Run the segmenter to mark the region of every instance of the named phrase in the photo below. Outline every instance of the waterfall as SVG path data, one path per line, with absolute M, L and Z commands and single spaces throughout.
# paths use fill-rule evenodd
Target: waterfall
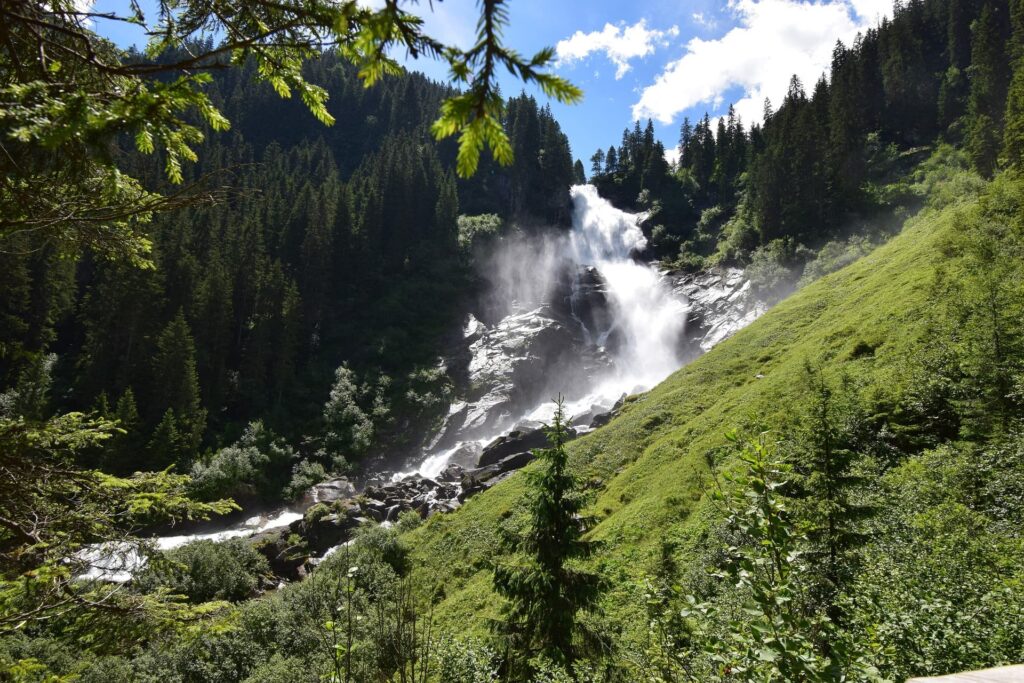
M 571 315 L 588 347 L 610 361 L 610 365 L 582 376 L 566 374 L 574 370 L 554 369 L 545 377 L 554 390 L 531 406 L 520 406 L 520 412 L 495 421 L 489 431 L 464 434 L 453 446 L 424 455 L 414 473 L 435 478 L 449 463 L 455 453 L 482 447 L 517 423 L 547 422 L 555 409 L 549 395 L 575 387 L 566 398 L 567 417 L 598 408 L 608 411 L 621 395 L 650 389 L 682 364 L 677 352 L 685 329 L 687 306 L 674 292 L 663 274 L 635 257 L 647 246 L 640 224 L 646 215 L 619 211 L 590 185 L 577 185 L 570 190 L 574 206 L 572 232 L 557 238 L 535 236 L 529 244 L 518 243 L 494 257 L 489 269 L 495 273 L 493 299 L 507 303 L 506 309 L 522 315 L 522 302 L 532 300 L 545 306 L 553 302 L 537 302 L 539 291 L 549 298 L 554 294 L 559 268 L 575 272 L 570 299 Z M 578 309 L 588 297 L 582 292 L 584 275 L 592 278 L 590 285 L 600 287 L 606 314 L 588 322 Z M 510 314 L 500 324 L 523 324 Z M 396 480 L 414 472 L 396 473 Z
M 478 266 L 491 285 L 483 321 L 468 313 L 462 341 L 451 357 L 468 358 L 465 394 L 454 402 L 432 445 L 398 466 L 406 471 L 366 472 L 366 478 L 390 476 L 394 486 L 437 479 L 452 464 L 477 469 L 484 446 L 515 428 L 534 433 L 539 423 L 549 421 L 555 409 L 550 397 L 566 393 L 565 411 L 578 432 L 592 428 L 594 415 L 606 415 L 622 395 L 650 389 L 691 358 L 756 318 L 766 306 L 750 297 L 749 284 L 738 269 L 671 278 L 637 257 L 647 246 L 640 224 L 646 216 L 617 210 L 590 185 L 578 185 L 569 190 L 574 205 L 572 230 L 565 234 L 524 235 L 508 239 Z M 78 559 L 89 566 L 83 578 L 126 582 L 146 561 L 132 546 L 103 544 L 84 548 Z M 286 508 L 212 531 L 153 539 L 155 547 L 166 550 L 194 540 L 221 540 L 284 528 L 302 517 L 302 510 Z M 695 313 L 699 334 L 686 342 L 686 320 Z M 437 496 L 437 481 L 426 497 Z
M 601 345 L 613 331 L 622 339 L 611 352 L 614 363 L 613 377 L 602 378 L 604 391 L 629 392 L 651 388 L 680 366 L 677 349 L 685 327 L 686 307 L 674 294 L 663 276 L 649 265 L 636 260 L 633 255 L 646 248 L 646 240 L 639 226 L 645 216 L 618 210 L 599 195 L 594 186 L 578 185 L 570 189 L 574 204 L 573 228 L 569 241 L 572 260 L 579 266 L 593 266 L 604 280 L 612 314 L 612 326 L 606 330 L 589 330 L 591 336 Z

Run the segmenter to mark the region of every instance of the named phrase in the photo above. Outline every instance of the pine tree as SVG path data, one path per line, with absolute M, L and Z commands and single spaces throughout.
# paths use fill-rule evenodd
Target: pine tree
M 586 173 L 583 164 L 578 158 L 574 164 L 573 171 L 574 169 L 574 182 L 578 185 L 582 185 L 587 183 Z
M 161 424 L 170 421 L 164 431 L 168 434 L 174 433 L 174 441 L 180 446 L 176 453 L 183 454 L 193 451 L 199 447 L 205 429 L 206 411 L 201 404 L 201 397 L 196 367 L 194 343 L 183 313 L 180 309 L 157 339 L 152 368 L 149 410 L 161 415 Z M 167 438 L 163 442 L 170 445 L 171 439 Z
M 578 631 L 577 613 L 596 608 L 602 585 L 598 576 L 582 570 L 577 563 L 593 554 L 596 543 L 583 539 L 586 521 L 579 516 L 585 504 L 573 475 L 568 470 L 568 457 L 565 447 L 567 432 L 563 404 L 560 397 L 548 433 L 550 448 L 536 453 L 543 466 L 527 473 L 531 495 L 529 504 L 530 522 L 522 536 L 509 539 L 513 548 L 520 553 L 521 563 L 495 566 L 493 578 L 495 590 L 509 601 L 503 608 L 503 620 L 495 626 L 507 639 L 511 652 L 507 665 L 510 679 L 523 680 L 529 669 L 528 660 L 539 654 L 561 665 L 571 665 L 581 650 L 573 640 Z
M 141 423 L 133 391 L 130 387 L 119 398 L 115 407 L 113 417 L 117 422 L 117 426 L 120 432 L 114 434 L 109 440 L 106 446 L 104 456 L 104 467 L 110 471 L 123 474 L 128 473 L 144 464 L 142 450 L 139 446 Z
M 793 439 L 795 469 L 802 477 L 798 483 L 796 495 L 803 501 L 804 530 L 811 546 L 811 553 L 821 573 L 820 597 L 831 620 L 836 623 L 840 618 L 836 598 L 853 575 L 856 565 L 852 552 L 865 542 L 863 522 L 871 513 L 871 507 L 857 502 L 857 492 L 865 483 L 864 478 L 855 473 L 854 465 L 862 454 L 858 450 L 859 443 L 866 428 L 848 380 L 844 380 L 839 392 L 835 391 L 823 374 L 808 364 L 805 368 L 805 380 L 810 397 L 810 405 L 800 420 Z
M 605 157 L 605 174 L 613 174 L 619 171 L 618 155 L 615 146 L 610 146 Z
M 1011 38 L 1008 51 L 1012 62 L 1012 78 L 1009 86 L 1006 105 L 1002 153 L 1008 166 L 1013 166 L 1019 169 L 1024 168 L 1024 0 L 1010 0 Z
M 602 174 L 605 169 L 604 164 L 605 158 L 605 154 L 602 149 L 598 149 L 590 158 L 591 164 L 591 175 L 594 176 Z
M 173 409 L 168 408 L 153 433 L 147 447 L 146 469 L 153 471 L 163 470 L 169 466 L 182 462 L 189 455 L 189 449 L 186 442 L 188 438 L 180 433 L 177 426 L 178 421 L 175 417 Z
M 980 15 L 972 28 L 969 106 L 968 110 L 967 147 L 976 169 L 984 176 L 990 177 L 996 168 L 1002 135 L 1003 114 L 1005 110 L 1008 78 L 1003 45 L 1005 38 L 1002 34 L 999 18 L 991 2 L 983 7 Z

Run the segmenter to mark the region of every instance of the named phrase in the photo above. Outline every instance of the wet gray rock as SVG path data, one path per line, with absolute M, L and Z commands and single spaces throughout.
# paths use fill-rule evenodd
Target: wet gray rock
M 607 356 L 590 342 L 580 321 L 574 318 L 571 306 L 543 305 L 528 311 L 515 311 L 488 327 L 473 318 L 467 328 L 467 350 L 461 355 L 462 373 L 458 371 L 459 362 L 451 360 L 454 375 L 463 375 L 463 400 L 452 405 L 443 426 L 430 446 L 430 450 L 443 450 L 460 441 L 468 442 L 508 425 L 526 410 L 560 392 L 569 393 L 584 386 L 588 378 L 611 365 Z M 552 299 L 568 301 L 569 295 L 564 293 Z
M 787 291 L 767 293 L 757 292 L 740 268 L 715 268 L 690 274 L 675 272 L 668 275 L 674 281 L 673 292 L 689 302 L 687 329 L 688 344 L 697 347 L 686 354 L 691 357 L 710 350 L 713 346 L 747 325 L 766 311 L 770 305 L 781 298 Z
M 319 503 L 331 503 L 349 498 L 356 495 L 356 486 L 345 477 L 338 477 L 315 485 L 306 491 L 300 502 L 302 508 L 308 508 Z
M 477 463 L 478 467 L 482 468 L 495 464 L 510 455 L 548 446 L 548 439 L 544 429 L 536 429 L 530 432 L 513 431 L 494 440 L 484 448 Z M 570 428 L 567 433 L 570 439 L 576 436 L 576 431 Z

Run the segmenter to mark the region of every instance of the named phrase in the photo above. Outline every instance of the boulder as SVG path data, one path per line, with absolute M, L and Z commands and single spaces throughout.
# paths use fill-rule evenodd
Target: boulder
M 548 446 L 548 438 L 544 429 L 536 429 L 529 432 L 513 431 L 494 440 L 483 449 L 477 467 L 486 467 L 494 464 L 511 455 L 517 454 L 539 448 L 544 448 Z M 576 430 L 570 427 L 567 431 L 567 435 L 570 440 L 576 436 Z
M 463 491 L 470 489 L 487 482 L 506 473 L 520 469 L 530 462 L 535 458 L 534 454 L 528 450 L 523 452 L 509 455 L 496 462 L 481 468 L 467 471 L 463 476 L 461 483 Z
M 268 531 L 253 536 L 250 541 L 255 549 L 267 559 L 272 573 L 276 576 L 286 580 L 293 581 L 301 580 L 305 575 L 303 567 L 309 558 L 309 553 L 302 549 L 291 546 L 288 542 L 286 534 L 279 531 Z
M 505 435 L 497 437 L 484 448 L 477 463 L 478 469 L 495 464 L 507 456 L 538 448 L 545 447 L 548 443 L 546 434 L 540 428 L 529 432 L 513 431 Z
M 346 477 L 338 477 L 315 485 L 306 491 L 301 500 L 301 504 L 304 509 L 319 503 L 333 503 L 356 495 L 356 488 Z

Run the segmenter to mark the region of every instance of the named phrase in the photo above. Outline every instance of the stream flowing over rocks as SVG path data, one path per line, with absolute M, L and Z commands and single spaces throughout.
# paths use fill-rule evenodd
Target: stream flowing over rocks
M 547 446 L 542 425 L 553 416 L 555 395 L 563 395 L 573 438 L 608 423 L 628 395 L 645 391 L 761 315 L 778 296 L 761 297 L 739 268 L 718 268 L 690 274 L 660 270 L 640 258 L 647 244 L 640 227 L 645 215 L 622 212 L 600 197 L 593 186 L 573 186 L 574 218 L 570 233 L 554 237 L 527 236 L 502 243 L 481 269 L 491 286 L 476 311 L 467 314 L 461 339 L 445 354 L 444 365 L 457 384 L 458 397 L 425 449 L 398 463 L 384 463 L 355 479 L 338 478 L 312 487 L 296 507 L 250 518 L 243 523 L 211 532 L 156 538 L 159 549 L 173 548 L 193 540 L 248 536 L 268 558 L 276 575 L 289 580 L 302 578 L 309 568 L 348 540 L 353 529 L 366 522 L 390 523 L 409 510 L 424 517 L 457 509 L 467 498 L 500 482 L 534 459 L 533 450 Z M 127 580 L 131 572 L 117 562 L 106 570 L 108 579 Z M 295 534 L 302 538 L 302 552 L 295 552 Z

